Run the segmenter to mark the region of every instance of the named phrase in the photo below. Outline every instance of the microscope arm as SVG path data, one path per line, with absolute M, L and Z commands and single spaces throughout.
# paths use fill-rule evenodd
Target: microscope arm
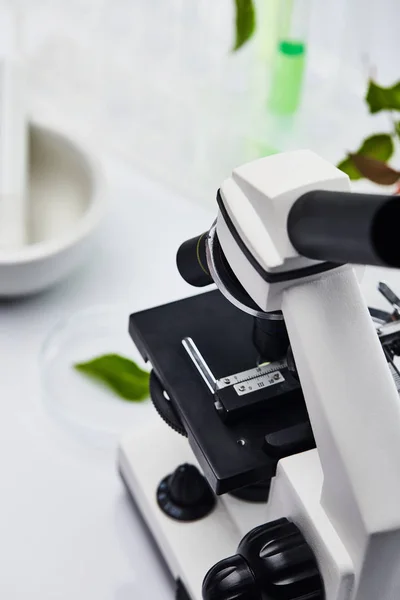
M 400 448 L 400 405 L 398 395 L 352 267 L 345 266 L 325 274 L 311 281 L 298 282 L 283 293 L 282 308 L 316 440 L 324 476 L 321 505 L 346 547 L 354 563 L 357 590 L 354 600 L 392 600 L 400 595 L 400 472 L 399 468 Z

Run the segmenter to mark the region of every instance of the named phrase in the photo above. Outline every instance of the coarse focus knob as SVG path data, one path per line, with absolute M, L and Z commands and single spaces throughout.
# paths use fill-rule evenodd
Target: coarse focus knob
M 324 600 L 323 584 L 314 554 L 296 525 L 284 518 L 258 527 L 245 536 L 239 546 L 237 555 L 228 559 L 223 560 L 212 568 L 206 576 L 203 585 L 203 600 Z
M 203 583 L 203 596 L 204 600 L 261 600 L 262 596 L 256 582 L 253 574 L 248 564 L 241 555 L 236 555 L 218 562 L 207 574 Z

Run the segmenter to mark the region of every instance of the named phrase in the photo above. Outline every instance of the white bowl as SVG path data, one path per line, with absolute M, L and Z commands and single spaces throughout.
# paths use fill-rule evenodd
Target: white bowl
M 0 252 L 0 297 L 12 297 L 31 294 L 50 286 L 64 277 L 84 259 L 90 240 L 104 213 L 105 203 L 104 184 L 99 168 L 92 156 L 79 145 L 64 135 L 41 125 L 33 123 L 29 129 L 29 192 L 28 243 L 18 250 Z

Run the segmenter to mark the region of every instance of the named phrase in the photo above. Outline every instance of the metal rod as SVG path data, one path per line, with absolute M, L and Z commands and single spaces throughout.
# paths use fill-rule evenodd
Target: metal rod
M 378 287 L 379 291 L 384 297 L 393 307 L 398 318 L 400 311 L 400 300 L 397 295 L 393 292 L 389 286 L 383 282 L 379 282 Z
M 187 353 L 206 384 L 213 395 L 216 388 L 216 380 L 209 367 L 205 360 L 198 349 L 192 338 L 187 337 L 182 340 L 182 344 Z

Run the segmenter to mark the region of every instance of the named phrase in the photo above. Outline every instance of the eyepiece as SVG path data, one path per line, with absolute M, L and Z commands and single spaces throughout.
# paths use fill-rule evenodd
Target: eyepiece
M 400 217 L 400 198 L 394 196 L 330 191 L 311 191 L 300 197 L 293 206 L 289 214 L 287 227 L 290 241 L 300 255 L 313 259 L 338 263 L 349 263 L 400 268 L 400 243 L 399 239 Z
M 206 240 L 209 232 L 207 232 L 184 242 L 180 247 L 177 253 L 177 267 L 180 274 L 186 282 L 197 287 L 203 287 L 214 283 L 208 268 L 206 256 Z

